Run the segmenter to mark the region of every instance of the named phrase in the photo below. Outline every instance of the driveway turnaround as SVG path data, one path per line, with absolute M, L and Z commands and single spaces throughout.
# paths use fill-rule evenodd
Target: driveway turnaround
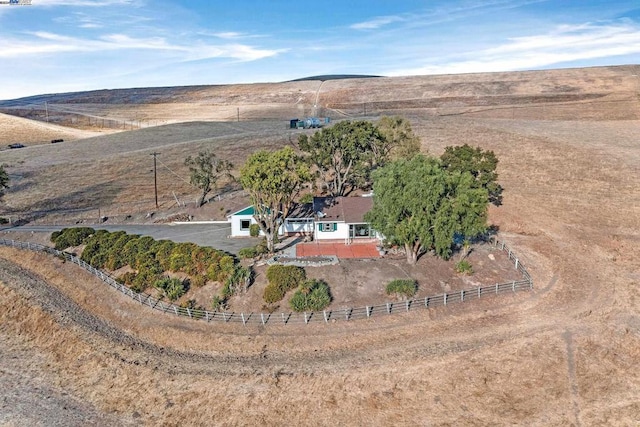
M 134 234 L 152 237 L 157 240 L 167 239 L 176 242 L 190 242 L 202 246 L 208 246 L 235 254 L 242 248 L 257 245 L 259 238 L 230 238 L 231 229 L 229 224 L 211 223 L 198 223 L 196 224 L 163 224 L 141 225 L 85 225 L 97 229 L 104 229 L 111 232 L 124 231 L 128 234 Z M 83 225 L 31 226 L 27 225 L 20 227 L 5 227 L 0 231 L 51 233 L 69 227 L 86 226 Z

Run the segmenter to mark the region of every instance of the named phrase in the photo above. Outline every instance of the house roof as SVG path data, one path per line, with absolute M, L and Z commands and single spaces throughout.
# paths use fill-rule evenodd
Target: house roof
M 228 215 L 227 217 L 229 218 L 233 216 L 250 216 L 254 215 L 255 211 L 254 207 L 253 206 L 249 206 L 244 208 L 243 209 Z
M 364 215 L 373 208 L 373 199 L 370 197 L 316 197 L 313 204 L 314 210 L 318 216 L 318 221 L 324 222 L 331 221 L 350 223 L 365 223 L 364 219 Z
M 313 203 L 304 203 L 306 204 L 299 203 L 295 203 L 289 213 L 288 218 L 298 219 L 309 218 L 314 218 L 315 212 Z

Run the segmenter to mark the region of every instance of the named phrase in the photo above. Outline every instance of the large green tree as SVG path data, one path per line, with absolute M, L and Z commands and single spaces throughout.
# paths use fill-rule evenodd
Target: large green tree
M 409 121 L 399 116 L 384 116 L 380 118 L 377 126 L 383 137 L 383 143 L 380 147 L 375 147 L 381 154 L 385 161 L 389 159 L 394 160 L 402 158 L 410 158 L 419 153 L 420 153 L 420 139 L 413 131 Z
M 496 171 L 498 160 L 493 151 L 487 150 L 483 150 L 479 147 L 472 147 L 467 144 L 460 146 L 454 146 L 446 147 L 441 159 L 444 168 L 449 171 L 468 172 L 474 177 L 474 185 L 478 187 L 485 188 L 488 192 L 490 202 L 497 206 L 501 206 L 503 189 L 497 182 L 498 175 Z
M 201 196 L 198 200 L 198 208 L 205 203 L 206 197 L 213 189 L 217 188 L 217 184 L 219 179 L 224 177 L 231 178 L 230 170 L 233 167 L 231 163 L 222 159 L 218 159 L 216 155 L 209 150 L 205 150 L 199 152 L 195 158 L 190 156 L 185 159 L 185 165 L 189 166 L 190 176 L 190 183 L 198 188 L 202 191 Z
M 280 150 L 271 152 L 262 150 L 251 155 L 240 170 L 240 181 L 243 187 L 250 195 L 254 210 L 254 217 L 266 237 L 267 247 L 271 253 L 274 249 L 274 236 L 278 233 L 278 228 L 288 216 L 294 200 L 298 194 L 303 184 L 310 180 L 309 168 L 306 162 L 288 146 Z
M 299 147 L 308 154 L 307 158 L 311 165 L 315 167 L 320 179 L 332 196 L 344 196 L 359 187 L 365 186 L 369 181 L 372 165 L 379 163 L 382 157 L 376 155 L 372 147 L 380 145 L 384 138 L 373 124 L 367 121 L 342 121 L 329 128 L 324 128 L 311 136 L 303 135 L 299 136 Z
M 476 236 L 486 229 L 488 198 L 486 189 L 473 186 L 473 176 L 467 172 L 451 172 L 444 169 L 438 159 L 417 155 L 410 159 L 401 159 L 392 162 L 374 172 L 374 204 L 372 210 L 366 214 L 365 218 L 388 242 L 405 246 L 408 264 L 415 264 L 420 256 L 432 248 L 438 256 L 448 259 L 452 253 L 454 245 L 454 237 L 456 233 L 469 237 Z
M 0 197 L 1 199 L 4 194 L 4 190 L 9 187 L 8 185 L 9 181 L 9 177 L 7 173 L 4 168 L 0 165 Z

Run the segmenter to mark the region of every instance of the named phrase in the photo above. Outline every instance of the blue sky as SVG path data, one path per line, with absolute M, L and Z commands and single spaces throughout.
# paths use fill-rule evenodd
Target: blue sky
M 0 89 L 0 100 L 31 95 L 96 89 L 157 86 L 273 82 L 324 74 L 369 74 L 390 76 L 522 70 L 640 63 L 640 3 L 636 0 L 460 0 L 328 0 L 315 2 L 272 0 L 192 0 L 32 0 L 32 6 L 0 5 L 0 69 L 4 73 Z

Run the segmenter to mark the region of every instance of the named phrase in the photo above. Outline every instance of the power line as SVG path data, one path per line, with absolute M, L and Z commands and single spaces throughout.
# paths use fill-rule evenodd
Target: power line
M 158 162 L 168 170 L 168 171 L 181 180 L 190 185 L 192 185 L 191 182 L 188 181 L 176 173 L 172 170 L 165 164 L 159 159 L 158 158 Z

